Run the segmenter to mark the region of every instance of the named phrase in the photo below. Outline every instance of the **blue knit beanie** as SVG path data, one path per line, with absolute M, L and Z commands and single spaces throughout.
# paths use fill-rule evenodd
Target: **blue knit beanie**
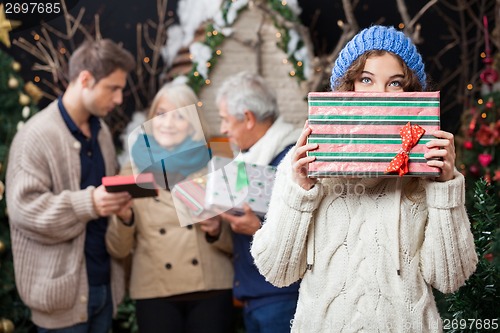
M 424 90 L 426 87 L 426 77 L 424 65 L 422 58 L 413 42 L 403 32 L 399 31 L 392 27 L 388 27 L 377 25 L 365 29 L 360 32 L 341 50 L 332 70 L 332 75 L 330 79 L 331 88 L 334 90 L 336 81 L 343 76 L 355 60 L 364 53 L 371 50 L 384 50 L 389 51 L 399 56 L 406 64 L 417 76 Z

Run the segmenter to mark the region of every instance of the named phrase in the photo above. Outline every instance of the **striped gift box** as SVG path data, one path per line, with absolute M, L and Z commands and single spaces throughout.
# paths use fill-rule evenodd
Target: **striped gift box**
M 181 201 L 190 211 L 194 216 L 198 216 L 204 211 L 205 201 L 205 188 L 201 184 L 201 182 L 197 179 L 189 179 L 182 182 L 177 183 L 174 187 L 171 192 L 173 196 Z
M 378 177 L 397 176 L 397 173 L 386 174 L 385 171 L 391 161 L 401 149 L 402 142 L 399 130 L 408 123 L 421 126 L 426 131 L 417 144 L 409 153 L 409 172 L 404 176 L 433 177 L 439 176 L 441 169 L 427 166 L 424 154 L 428 149 L 424 144 L 434 138 L 430 133 L 440 128 L 440 103 L 439 92 L 368 93 L 364 92 L 312 92 L 308 94 L 309 116 L 309 126 L 313 129 L 308 138 L 308 143 L 317 143 L 320 148 L 307 154 L 316 156 L 316 160 L 309 164 L 308 176 L 313 177 L 343 176 L 350 177 Z

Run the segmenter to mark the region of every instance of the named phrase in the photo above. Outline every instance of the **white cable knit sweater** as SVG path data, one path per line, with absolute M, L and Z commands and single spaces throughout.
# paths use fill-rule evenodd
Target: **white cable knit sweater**
M 442 332 L 442 326 L 430 286 L 447 293 L 457 290 L 474 271 L 477 261 L 473 238 L 464 206 L 464 177 L 457 171 L 453 180 L 441 183 L 421 179 L 417 190 L 410 199 L 402 194 L 399 221 L 395 219 L 395 208 L 396 179 L 360 179 L 324 178 L 308 192 L 292 181 L 290 159 L 293 149 L 280 164 L 266 223 L 255 235 L 251 251 L 259 271 L 275 286 L 286 286 L 302 278 L 297 309 L 291 332 L 313 333 L 318 332 L 412 332 Z M 312 269 L 306 271 L 306 257 L 314 257 Z M 399 246 L 399 258 L 392 257 Z M 396 272 L 399 264 L 400 275 Z M 399 240 L 396 235 L 399 229 Z

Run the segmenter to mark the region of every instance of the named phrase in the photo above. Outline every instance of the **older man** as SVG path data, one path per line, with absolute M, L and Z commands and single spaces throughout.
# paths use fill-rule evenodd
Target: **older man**
M 262 78 L 257 75 L 247 72 L 241 72 L 227 80 L 221 87 L 217 96 L 217 103 L 221 120 L 221 133 L 227 135 L 231 143 L 237 146 L 242 151 L 236 158 L 242 161 L 256 164 L 277 166 L 288 151 L 295 143 L 300 134 L 300 129 L 296 129 L 280 117 L 275 94 Z M 234 296 L 244 303 L 244 320 L 247 333 L 274 333 L 289 332 L 296 306 L 298 294 L 298 283 L 285 288 L 277 288 L 268 283 L 258 271 L 250 253 L 250 245 L 253 235 L 261 226 L 262 220 L 246 205 L 243 216 L 236 216 L 225 213 L 220 215 L 223 220 L 230 224 L 233 233 L 235 277 L 233 288 Z

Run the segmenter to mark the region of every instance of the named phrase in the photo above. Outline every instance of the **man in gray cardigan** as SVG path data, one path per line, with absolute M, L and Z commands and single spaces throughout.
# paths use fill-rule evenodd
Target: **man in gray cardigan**
M 87 41 L 74 52 L 69 61 L 69 84 L 64 94 L 30 119 L 14 138 L 9 155 L 6 189 L 13 251 L 16 285 L 22 299 L 32 312 L 32 319 L 40 332 L 108 332 L 111 326 L 113 313 L 124 294 L 124 279 L 122 265 L 107 254 L 105 238 L 108 216 L 115 214 L 130 220 L 131 197 L 127 192 L 107 193 L 101 183 L 102 176 L 115 175 L 118 166 L 110 130 L 101 119 L 122 103 L 122 94 L 128 73 L 135 66 L 133 56 L 114 42 L 106 40 Z

